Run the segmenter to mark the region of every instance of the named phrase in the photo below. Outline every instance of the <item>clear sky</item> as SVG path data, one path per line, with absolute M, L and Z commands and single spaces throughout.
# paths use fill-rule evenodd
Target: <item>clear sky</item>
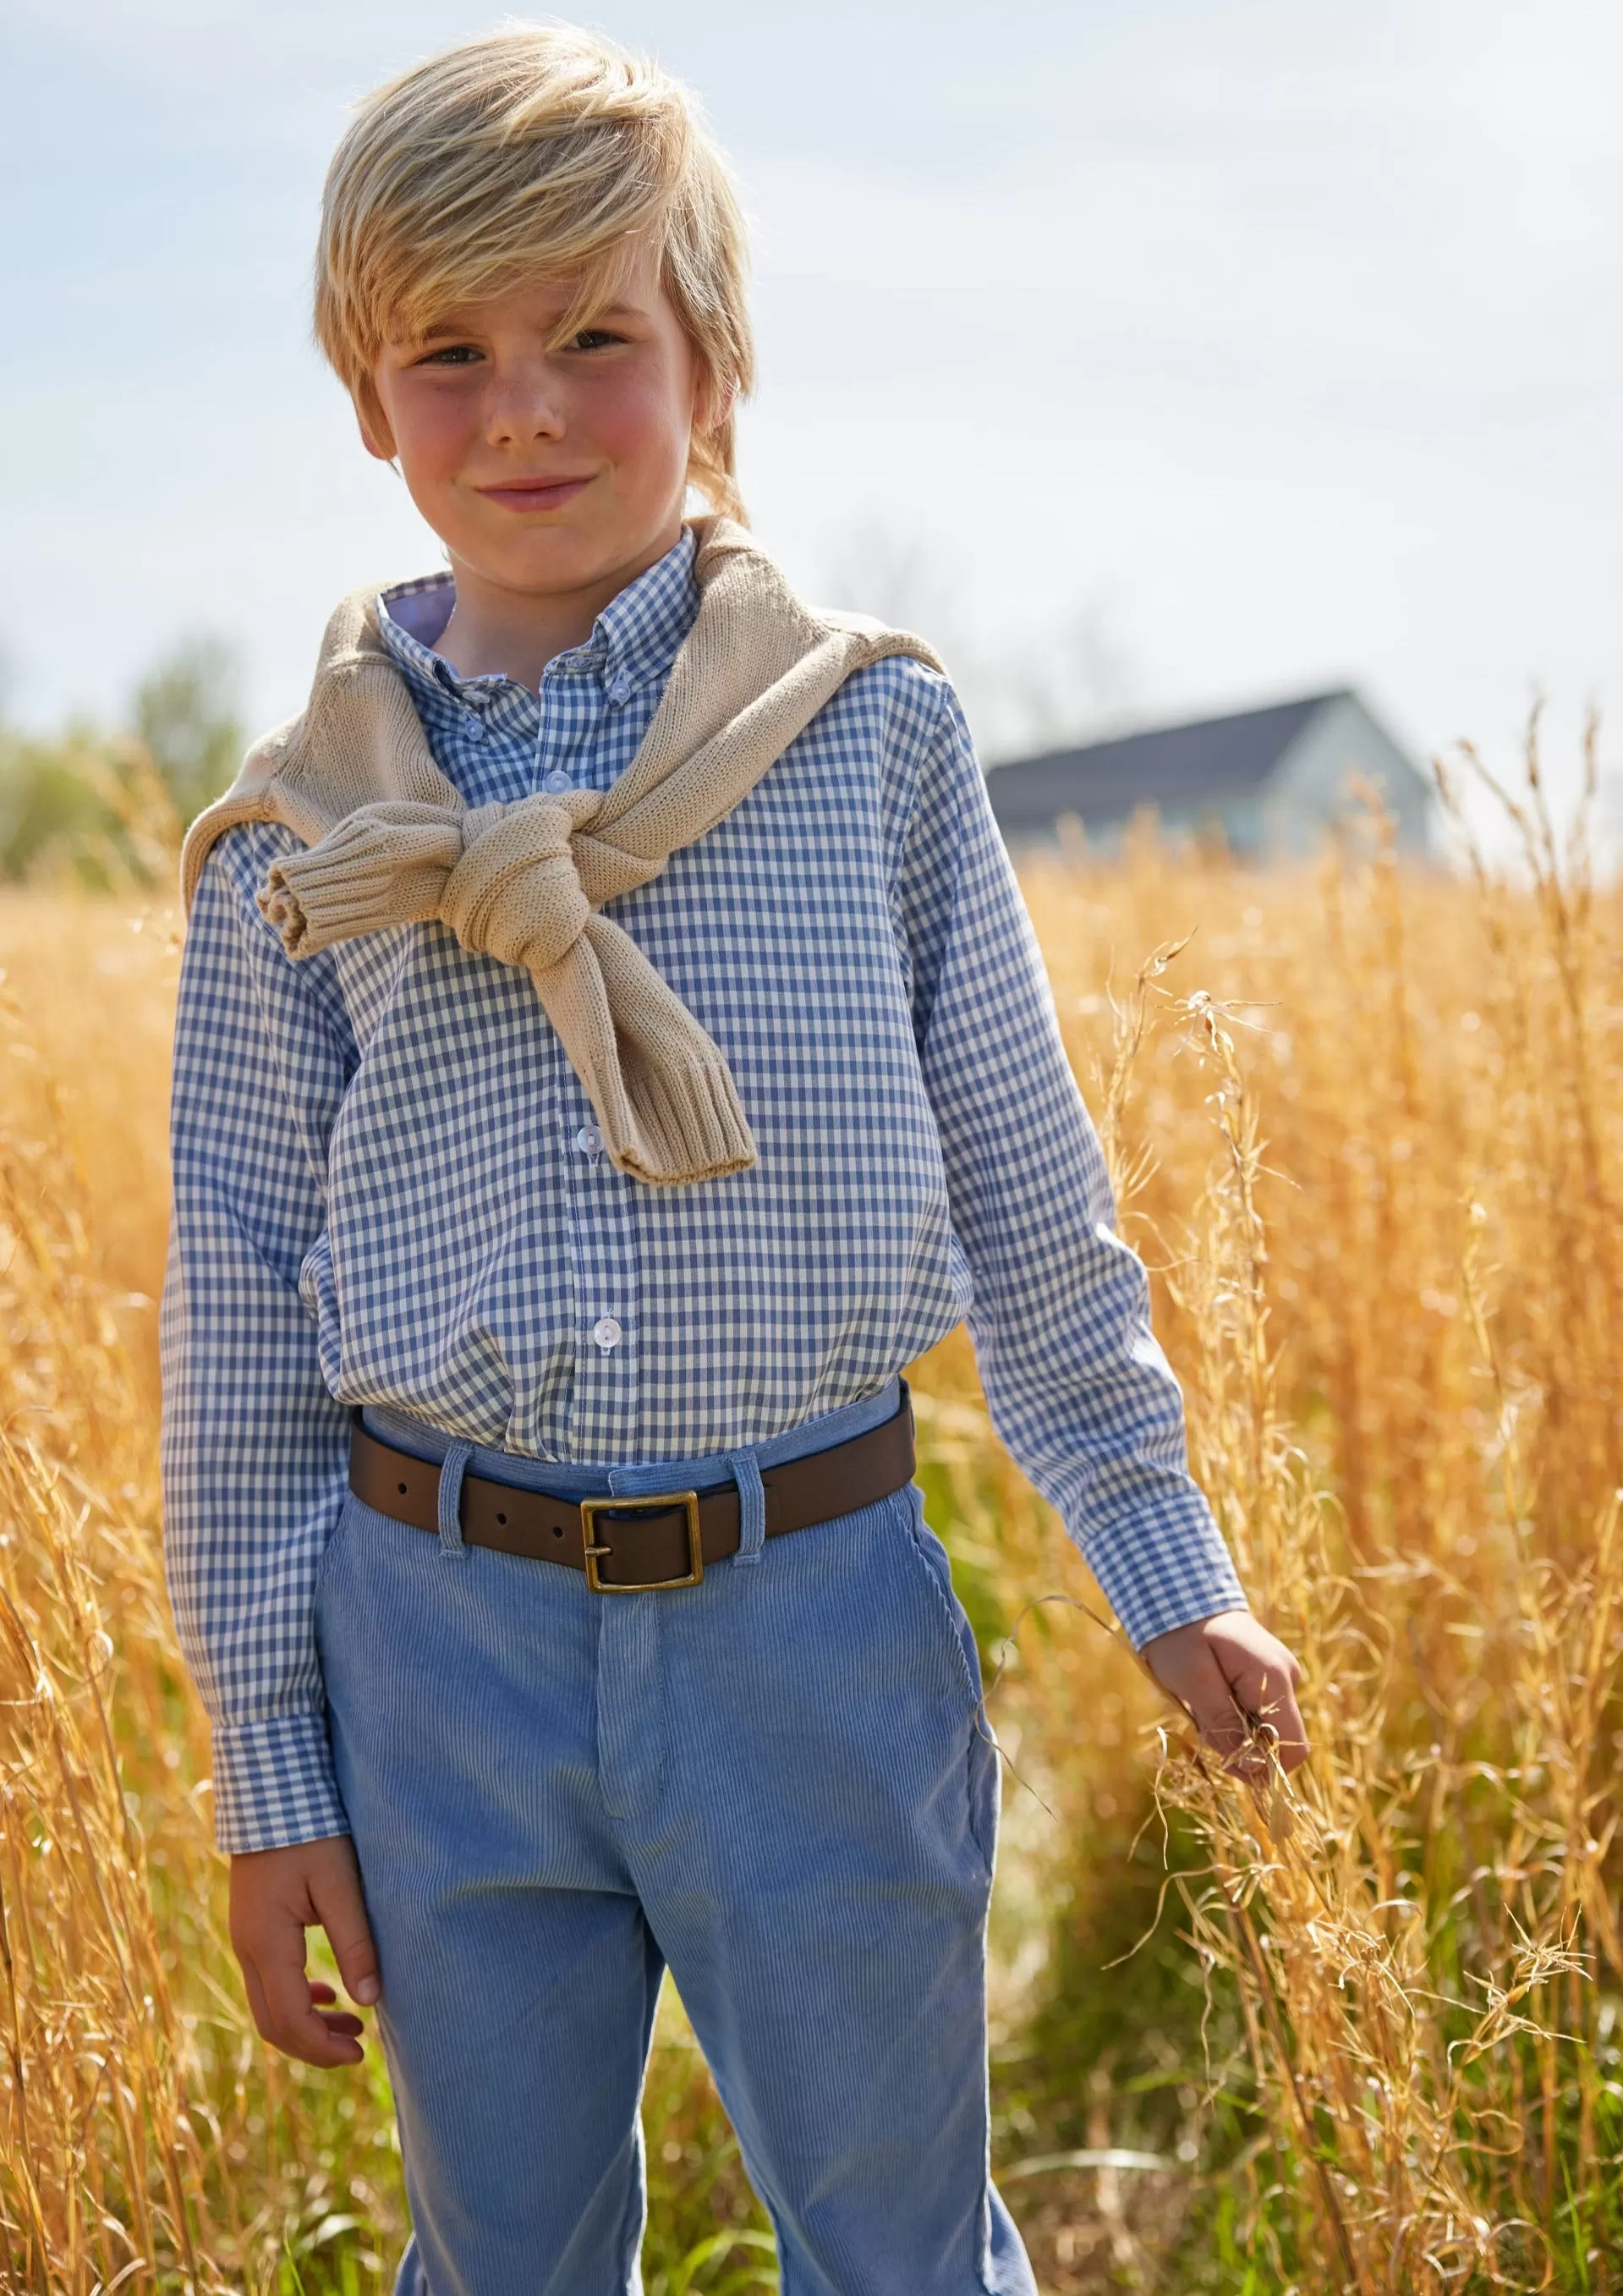
M 596 20 L 656 52 L 700 90 L 741 177 L 756 229 L 763 384 L 742 427 L 742 480 L 758 529 L 804 586 L 927 619 L 971 671 L 997 661 L 1143 717 L 1186 714 L 1353 680 L 1419 754 L 1464 732 L 1507 755 L 1535 681 L 1549 691 L 1559 747 L 1589 695 L 1623 707 L 1618 487 L 1623 417 L 1623 9 L 1602 0 L 627 0 Z M 342 396 L 309 347 L 306 284 L 322 172 L 352 97 L 415 56 L 498 20 L 498 11 L 443 0 L 0 0 L 0 252 L 7 355 L 0 367 L 0 639 L 13 713 L 43 723 L 78 705 L 111 712 L 143 665 L 182 633 L 217 632 L 240 646 L 250 717 L 264 723 L 300 705 L 324 614 L 345 587 L 437 562 L 398 480 L 360 453 Z

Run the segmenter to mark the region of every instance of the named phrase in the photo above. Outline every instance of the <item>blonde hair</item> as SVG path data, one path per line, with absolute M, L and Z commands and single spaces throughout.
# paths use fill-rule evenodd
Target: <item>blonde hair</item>
M 754 351 L 746 301 L 747 246 L 743 217 L 725 166 L 688 91 L 650 60 L 579 28 L 513 25 L 421 62 L 364 98 L 333 158 L 324 188 L 316 272 L 315 328 L 321 348 L 359 406 L 376 416 L 371 373 L 381 347 L 392 336 L 418 334 L 455 304 L 496 297 L 545 275 L 578 283 L 554 340 L 565 341 L 609 300 L 630 251 L 651 242 L 660 256 L 662 281 L 697 359 L 709 414 L 693 428 L 688 475 L 721 512 L 743 516 L 735 481 L 734 405 L 754 381 Z

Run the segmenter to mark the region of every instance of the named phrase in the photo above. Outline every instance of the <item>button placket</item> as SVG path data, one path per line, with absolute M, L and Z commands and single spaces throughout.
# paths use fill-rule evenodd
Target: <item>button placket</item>
M 510 802 L 527 795 L 533 787 L 531 762 L 538 735 L 538 706 L 535 693 L 510 680 L 480 681 L 480 693 L 458 705 L 457 736 L 465 745 L 463 762 L 465 777 L 463 792 L 470 803 Z
M 574 1175 L 570 1188 L 577 1310 L 576 1371 L 570 1442 L 575 1458 L 614 1456 L 635 1435 L 640 1369 L 636 1337 L 640 1290 L 632 1185 L 604 1155 L 602 1135 L 582 1094 L 566 1121 L 561 1146 Z
M 572 650 L 545 665 L 540 682 L 536 744 L 531 770 L 531 787 L 550 794 L 560 794 L 581 785 L 580 766 L 600 726 L 602 714 L 602 696 L 594 661 L 579 650 Z

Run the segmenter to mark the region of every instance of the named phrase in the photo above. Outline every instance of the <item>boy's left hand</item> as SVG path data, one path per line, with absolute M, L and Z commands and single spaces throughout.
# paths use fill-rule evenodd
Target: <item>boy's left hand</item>
M 1258 1778 L 1266 1774 L 1267 1759 L 1254 1748 L 1258 1726 L 1274 1737 L 1281 1767 L 1290 1772 L 1307 1759 L 1308 1748 L 1295 1692 L 1303 1670 L 1293 1654 L 1248 1611 L 1231 1610 L 1155 1637 L 1138 1654 L 1154 1677 L 1190 1714 L 1207 1740 L 1237 1775 Z

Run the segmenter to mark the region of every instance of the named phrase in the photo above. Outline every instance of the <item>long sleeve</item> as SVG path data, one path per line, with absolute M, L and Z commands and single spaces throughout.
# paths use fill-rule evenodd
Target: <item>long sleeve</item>
M 161 1324 L 166 1564 L 182 1645 L 213 1724 L 217 1838 L 226 1851 L 256 1850 L 348 1831 L 332 1774 L 312 1613 L 318 1562 L 343 1500 L 348 1420 L 322 1378 L 316 1324 L 299 1293 L 300 1267 L 323 1230 L 325 1145 L 353 1054 L 341 1005 L 320 962 L 294 971 L 252 904 L 251 889 L 287 833 L 262 828 L 236 831 L 211 854 L 192 910 L 180 982 L 172 1104 L 173 1217 Z
M 1102 1152 L 1064 1054 L 1045 971 L 963 718 L 945 687 L 939 726 L 925 759 L 898 883 L 902 930 L 912 968 L 915 1034 L 942 1145 L 954 1228 L 974 1283 L 969 1324 L 993 1423 L 1022 1469 L 1061 1513 L 1134 1645 L 1245 1600 L 1204 1496 L 1187 1471 L 1181 1392 L 1151 1328 L 1147 1280 L 1141 1261 L 1114 1232 L 1115 1210 Z

